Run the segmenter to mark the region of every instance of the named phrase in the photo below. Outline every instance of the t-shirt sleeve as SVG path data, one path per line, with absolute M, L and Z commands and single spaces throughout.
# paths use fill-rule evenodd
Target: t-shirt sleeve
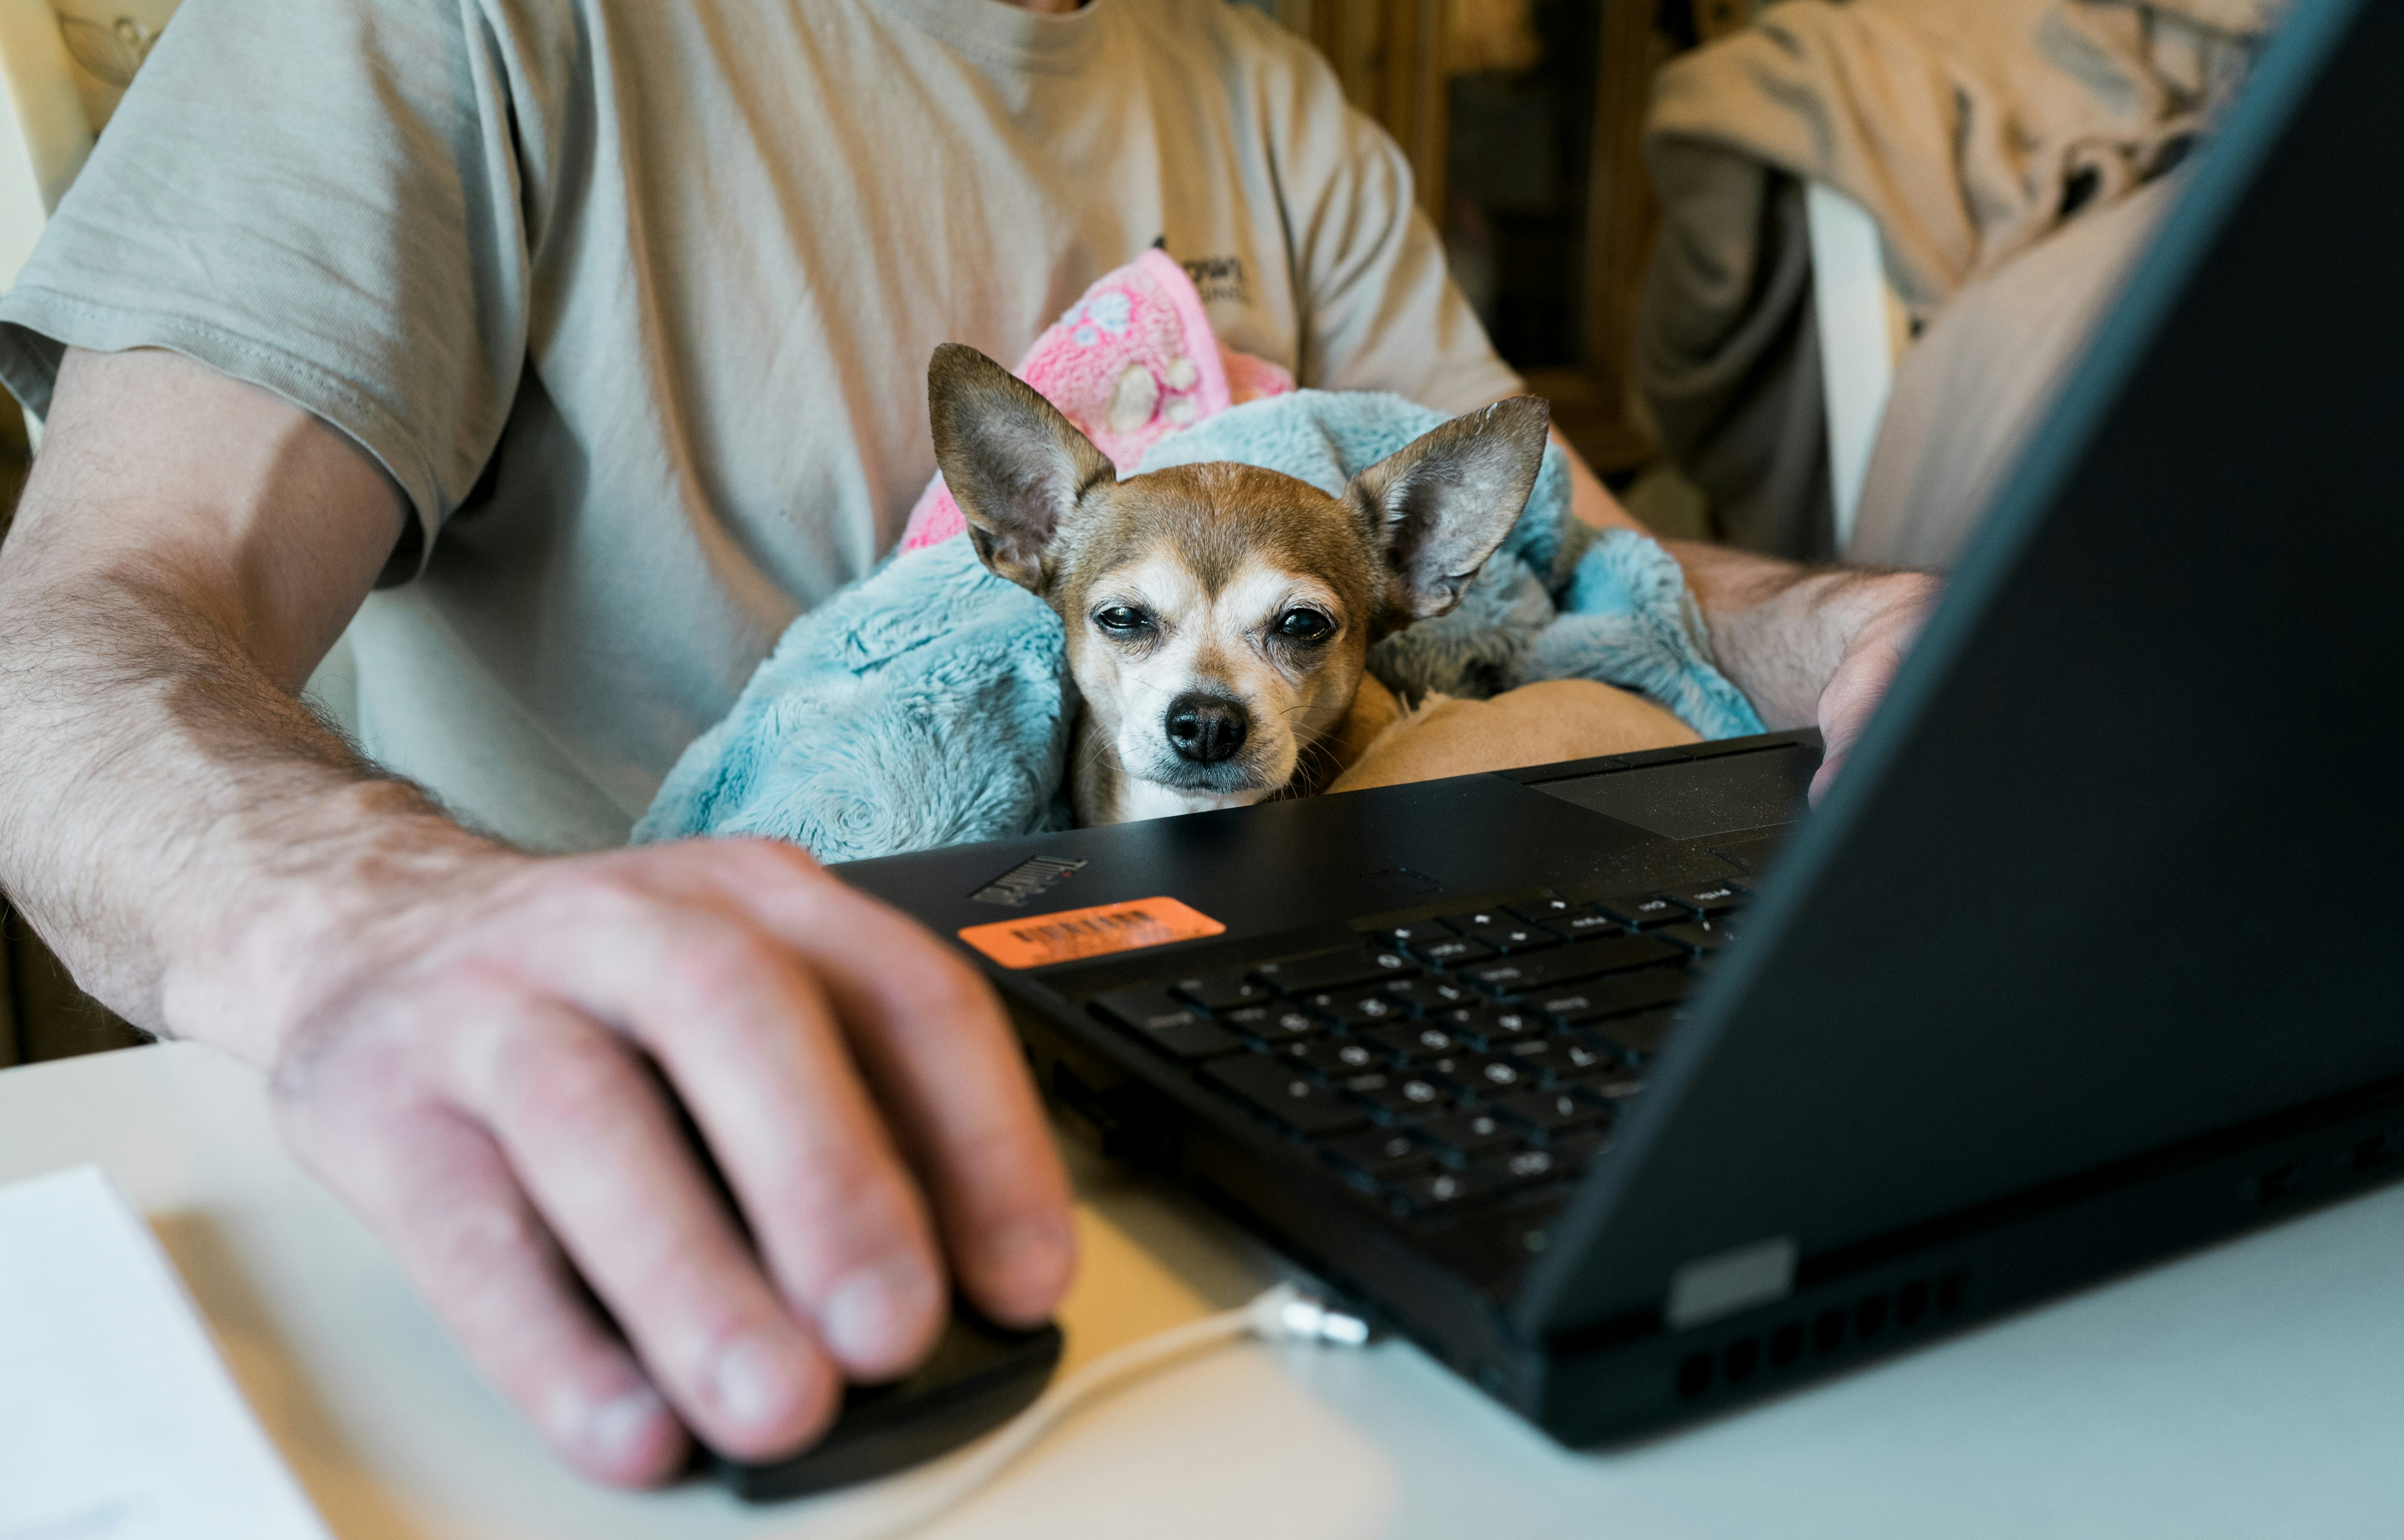
M 1317 389 L 1389 390 L 1438 410 L 1460 413 L 1522 390 L 1525 384 L 1496 354 L 1475 314 L 1450 278 L 1442 242 L 1416 202 L 1408 161 L 1383 129 L 1348 104 L 1332 71 L 1312 52 L 1296 68 L 1280 165 L 1303 305 L 1299 382 Z
M 404 489 L 419 522 L 421 561 L 443 518 L 468 495 L 497 441 L 526 357 L 529 236 L 508 56 L 474 5 L 384 0 L 189 0 L 168 26 L 0 307 L 0 377 L 35 413 L 45 413 L 63 349 L 167 348 L 278 395 L 353 437 Z

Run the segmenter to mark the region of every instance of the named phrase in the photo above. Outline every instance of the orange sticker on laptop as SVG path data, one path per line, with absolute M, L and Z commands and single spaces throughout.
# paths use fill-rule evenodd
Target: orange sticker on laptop
M 1007 969 L 1021 970 L 1068 962 L 1223 933 L 1225 926 L 1172 898 L 1159 897 L 1092 906 L 969 927 L 957 931 L 959 939 Z

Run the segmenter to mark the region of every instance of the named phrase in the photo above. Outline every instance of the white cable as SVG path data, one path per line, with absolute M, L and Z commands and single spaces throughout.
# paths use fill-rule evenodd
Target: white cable
M 1251 1336 L 1266 1341 L 1307 1340 L 1351 1348 L 1365 1344 L 1370 1333 L 1362 1319 L 1328 1308 L 1286 1283 L 1263 1292 L 1248 1304 L 1171 1328 L 1108 1352 L 1055 1384 L 947 1475 L 947 1479 L 876 1526 L 861 1533 L 858 1540 L 889 1540 L 920 1530 L 990 1482 L 1081 1405 L 1171 1359 Z

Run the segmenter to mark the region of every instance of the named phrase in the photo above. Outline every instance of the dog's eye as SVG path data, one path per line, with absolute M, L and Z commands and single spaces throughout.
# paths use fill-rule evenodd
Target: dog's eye
M 1104 609 L 1094 615 L 1095 623 L 1106 631 L 1123 635 L 1142 631 L 1150 625 L 1150 620 L 1144 611 L 1131 607 L 1119 606 Z
M 1279 636 L 1286 639 L 1307 643 L 1324 641 L 1335 630 L 1333 622 L 1323 613 L 1311 609 L 1298 608 L 1287 611 L 1279 620 L 1277 629 Z

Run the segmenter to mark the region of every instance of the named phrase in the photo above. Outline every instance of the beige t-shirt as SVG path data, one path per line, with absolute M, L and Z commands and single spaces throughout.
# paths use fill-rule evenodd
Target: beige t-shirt
M 354 628 L 367 746 L 479 822 L 540 848 L 618 844 L 680 749 L 721 713 L 793 616 L 872 568 L 932 472 L 923 371 L 936 343 L 962 340 L 1008 363 L 1090 283 L 1159 240 L 1195 273 L 1221 337 L 1320 387 L 1388 389 L 1459 412 L 1518 388 L 1454 287 L 1393 144 L 1348 105 L 1321 59 L 1259 14 L 1211 0 L 1097 0 L 1065 18 L 964 0 L 189 0 L 161 42 L 1 309 L 0 377 L 39 411 L 63 347 L 167 346 L 287 398 L 357 439 L 406 490 L 420 528 Z

